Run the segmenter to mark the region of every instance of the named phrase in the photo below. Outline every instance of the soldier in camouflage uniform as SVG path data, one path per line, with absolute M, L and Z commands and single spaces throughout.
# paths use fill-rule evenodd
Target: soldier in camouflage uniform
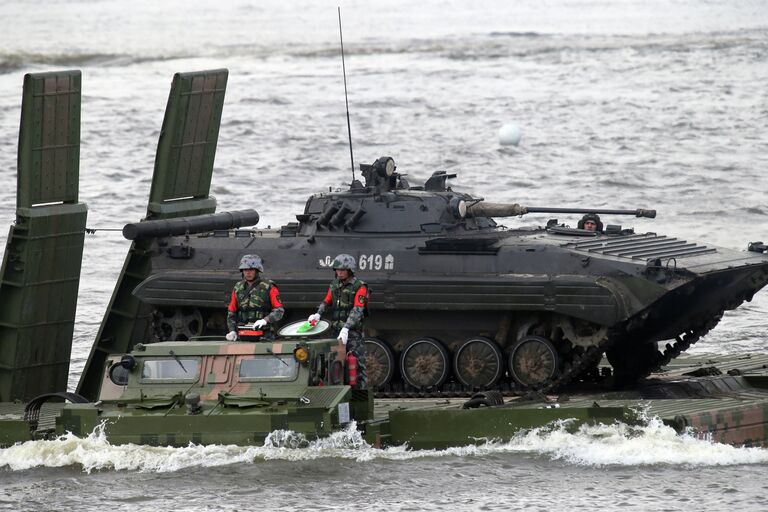
M 227 324 L 229 331 L 226 337 L 230 342 L 242 338 L 268 340 L 274 339 L 276 334 L 275 325 L 284 315 L 284 310 L 277 286 L 270 280 L 260 279 L 259 274 L 264 271 L 261 257 L 257 255 L 244 255 L 238 265 L 244 279 L 235 284 L 228 307 Z M 250 329 L 242 329 L 238 332 L 238 326 L 248 326 Z
M 346 347 L 347 351 L 353 353 L 357 359 L 357 389 L 367 389 L 367 379 L 364 336 L 363 331 L 363 319 L 367 314 L 368 288 L 365 282 L 354 276 L 357 261 L 349 254 L 339 254 L 333 261 L 333 267 L 336 277 L 330 285 L 325 298 L 320 304 L 316 314 L 310 315 L 308 322 L 317 322 L 328 307 L 332 307 L 332 324 L 333 333 Z

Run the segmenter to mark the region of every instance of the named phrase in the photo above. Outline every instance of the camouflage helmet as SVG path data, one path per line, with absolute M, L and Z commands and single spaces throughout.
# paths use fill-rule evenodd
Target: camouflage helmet
M 334 259 L 332 266 L 333 270 L 342 270 L 344 269 L 352 271 L 356 270 L 356 261 L 354 257 L 348 254 L 338 254 Z
M 239 270 L 255 269 L 261 272 L 264 272 L 262 259 L 259 255 L 251 254 L 247 254 L 241 258 L 239 266 Z

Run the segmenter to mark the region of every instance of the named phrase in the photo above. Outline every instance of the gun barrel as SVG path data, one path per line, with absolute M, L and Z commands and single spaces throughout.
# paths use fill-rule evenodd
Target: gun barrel
M 652 218 L 656 218 L 656 210 L 646 209 L 599 209 L 577 208 L 560 208 L 538 207 L 523 207 L 526 213 L 561 213 L 584 214 L 592 213 L 597 214 L 622 215 L 630 215 L 638 217 Z
M 599 214 L 622 215 L 632 215 L 637 217 L 656 218 L 656 210 L 644 209 L 600 209 L 578 208 L 538 207 L 532 207 L 524 206 L 514 203 L 494 203 L 482 202 L 469 206 L 467 210 L 468 215 L 475 216 L 500 217 L 518 216 L 530 213 L 555 213 L 578 214 L 586 214 L 590 213 Z
M 246 209 L 237 211 L 223 212 L 212 214 L 189 216 L 170 219 L 144 221 L 125 225 L 122 232 L 124 237 L 129 240 L 134 240 L 148 238 L 154 238 L 207 232 L 215 230 L 221 230 L 237 228 L 243 226 L 251 226 L 257 224 L 259 220 L 259 215 L 254 209 Z

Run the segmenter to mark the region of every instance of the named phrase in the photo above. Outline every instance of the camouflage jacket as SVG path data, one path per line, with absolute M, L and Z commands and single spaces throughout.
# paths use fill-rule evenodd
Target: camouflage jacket
M 230 331 L 236 331 L 238 325 L 251 324 L 257 320 L 264 318 L 268 321 L 268 329 L 274 331 L 274 323 L 280 320 L 285 312 L 281 302 L 278 288 L 272 281 L 259 279 L 251 286 L 244 280 L 236 283 L 232 292 L 227 315 L 227 326 Z
M 319 307 L 318 313 L 322 314 L 328 306 L 332 307 L 332 328 L 337 331 L 344 327 L 353 330 L 363 331 L 363 320 L 367 313 L 369 291 L 366 283 L 358 278 L 354 277 L 346 282 L 336 279 L 331 283 L 325 298 Z

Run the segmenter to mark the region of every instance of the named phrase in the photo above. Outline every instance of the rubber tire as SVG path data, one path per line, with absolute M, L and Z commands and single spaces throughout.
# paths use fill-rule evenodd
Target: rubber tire
M 488 389 L 494 387 L 503 374 L 504 370 L 503 354 L 494 340 L 480 336 L 467 339 L 456 351 L 453 358 L 453 362 L 454 374 L 457 380 L 462 384 L 473 389 Z M 470 375 L 462 375 L 462 356 L 467 356 L 474 346 L 477 346 L 475 352 L 478 350 L 483 351 L 481 359 L 490 365 L 495 363 L 496 367 L 495 373 L 491 377 L 483 382 L 472 381 Z M 495 359 L 495 361 L 489 359 L 491 358 Z
M 553 378 L 560 372 L 561 362 L 560 357 L 551 341 L 543 337 L 530 335 L 521 338 L 513 344 L 509 352 L 508 365 L 511 377 L 524 388 L 535 388 L 544 384 L 549 380 Z M 540 349 L 544 349 L 544 354 L 549 356 L 550 362 L 551 370 L 546 377 L 536 382 L 530 382 L 530 379 L 525 379 L 523 375 L 519 375 L 516 371 L 515 359 L 519 354 L 520 350 L 532 343 L 537 344 Z
M 428 389 L 440 386 L 445 382 L 450 374 L 450 360 L 448 352 L 444 346 L 439 340 L 432 338 L 425 337 L 413 340 L 403 351 L 400 356 L 400 370 L 404 381 L 409 385 L 417 389 Z M 410 368 L 417 363 L 417 358 L 421 356 L 423 358 L 434 358 L 434 362 L 443 367 L 438 369 L 434 376 L 428 379 L 416 379 Z
M 365 337 L 366 353 L 366 370 L 368 378 L 368 386 L 372 389 L 382 388 L 390 383 L 395 374 L 396 362 L 393 351 L 385 342 L 377 338 L 371 337 Z M 370 363 L 375 360 L 377 363 L 381 363 L 386 369 L 384 377 L 377 382 L 374 378 L 376 374 L 371 371 L 373 366 Z

